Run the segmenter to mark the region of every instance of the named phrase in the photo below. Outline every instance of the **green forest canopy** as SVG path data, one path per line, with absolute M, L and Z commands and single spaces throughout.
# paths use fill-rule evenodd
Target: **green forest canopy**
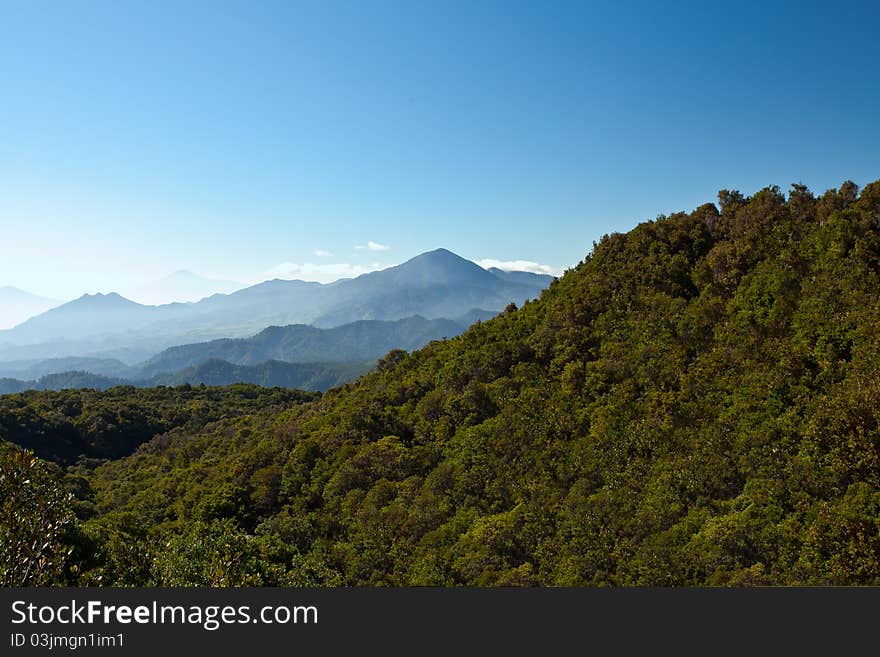
M 785 195 L 773 186 L 748 197 L 725 189 L 713 203 L 641 224 L 628 233 L 605 236 L 579 265 L 552 284 L 540 299 L 410 354 L 391 351 L 371 374 L 316 398 L 248 387 L 148 390 L 121 387 L 104 393 L 33 393 L 0 397 L 0 436 L 53 460 L 46 464 L 8 450 L 2 471 L 8 482 L 26 466 L 45 472 L 38 483 L 59 511 L 48 531 L 51 566 L 26 582 L 125 585 L 639 585 L 880 584 L 880 181 L 861 190 L 849 182 L 816 198 L 800 184 Z M 4 583 L 12 582 L 16 564 L 3 562 Z M 250 402 L 245 392 L 270 396 L 271 402 Z M 202 410 L 189 422 L 191 403 Z

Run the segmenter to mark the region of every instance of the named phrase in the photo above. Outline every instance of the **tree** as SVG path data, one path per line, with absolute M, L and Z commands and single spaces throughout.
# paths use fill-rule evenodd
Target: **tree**
M 64 540 L 64 534 L 73 521 L 72 496 L 62 491 L 50 474 L 46 465 L 31 452 L 6 447 L 0 457 L 0 583 L 4 586 L 42 586 L 60 583 L 70 552 Z

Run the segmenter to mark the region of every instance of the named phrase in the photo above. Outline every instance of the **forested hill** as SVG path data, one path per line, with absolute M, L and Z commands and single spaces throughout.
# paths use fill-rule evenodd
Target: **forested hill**
M 588 257 L 536 300 L 412 354 L 393 352 L 359 382 L 329 392 L 310 404 L 227 419 L 192 432 L 181 428 L 154 439 L 129 457 L 66 475 L 79 481 L 80 507 L 93 509 L 77 530 L 74 577 L 79 582 L 164 584 L 668 585 L 880 583 L 880 181 L 859 192 L 850 182 L 817 198 L 798 185 L 786 196 L 771 187 L 748 197 L 722 190 L 718 202 L 602 238 Z
M 252 366 L 238 365 L 217 359 L 210 359 L 195 365 L 184 368 L 176 372 L 155 374 L 148 379 L 127 380 L 110 378 L 86 372 L 72 371 L 46 375 L 35 381 L 0 378 L 0 395 L 30 391 L 59 391 L 71 389 L 88 389 L 105 390 L 120 386 L 154 387 L 164 386 L 200 385 L 219 386 L 247 383 L 270 387 L 282 387 L 301 390 L 321 391 L 355 379 L 372 368 L 373 363 L 365 362 L 293 363 L 270 360 Z

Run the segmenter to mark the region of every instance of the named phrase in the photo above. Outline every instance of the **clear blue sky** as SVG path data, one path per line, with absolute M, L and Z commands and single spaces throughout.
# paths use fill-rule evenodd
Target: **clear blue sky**
M 244 282 L 310 262 L 325 273 L 398 262 L 441 245 L 472 259 L 528 260 L 563 269 L 578 262 L 601 235 L 668 212 L 692 209 L 726 186 L 750 193 L 768 184 L 805 183 L 819 193 L 849 178 L 862 185 L 880 177 L 880 10 L 877 3 L 471 2 L 315 2 L 0 2 L 0 283 L 56 297 L 129 288 L 181 268 Z M 390 250 L 355 249 L 372 241 Z

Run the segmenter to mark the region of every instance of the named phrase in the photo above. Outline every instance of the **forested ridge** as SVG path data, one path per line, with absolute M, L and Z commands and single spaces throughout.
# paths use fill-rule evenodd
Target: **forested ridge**
M 189 385 L 226 386 L 240 383 L 312 391 L 321 391 L 355 379 L 372 368 L 374 362 L 355 362 L 297 363 L 268 360 L 252 366 L 235 364 L 216 359 L 210 359 L 176 372 L 157 374 L 146 380 L 132 380 L 113 378 L 82 371 L 72 371 L 48 374 L 35 381 L 26 381 L 4 378 L 0 378 L 0 395 L 28 391 L 84 389 L 105 390 L 116 387 L 137 387 L 146 388 Z
M 715 203 L 641 224 L 630 232 L 605 236 L 578 266 L 550 285 L 541 298 L 410 354 L 391 351 L 372 373 L 314 399 L 290 398 L 198 424 L 163 427 L 127 457 L 45 463 L 15 449 L 5 450 L 0 489 L 17 493 L 0 499 L 0 522 L 10 526 L 0 550 L 5 583 L 13 582 L 21 556 L 9 537 L 42 533 L 49 538 L 44 567 L 30 569 L 29 583 L 199 585 L 663 585 L 880 584 L 880 181 L 860 190 L 849 182 L 816 198 L 804 187 L 762 189 L 749 198 L 725 189 Z M 40 447 L 26 422 L 10 423 L 9 413 L 60 413 L 64 392 L 0 396 L 0 436 L 23 446 Z M 40 527 L 26 526 L 27 515 L 8 513 L 15 498 L 16 510 L 48 499 Z M 150 392 L 131 388 L 91 395 L 130 395 L 130 404 L 141 404 Z

